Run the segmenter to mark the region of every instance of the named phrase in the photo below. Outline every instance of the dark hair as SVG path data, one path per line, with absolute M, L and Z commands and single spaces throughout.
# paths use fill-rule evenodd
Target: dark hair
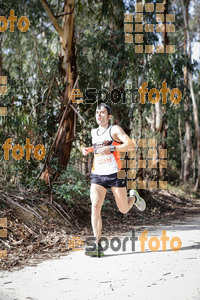
M 97 108 L 98 109 L 100 110 L 101 106 L 105 107 L 107 109 L 108 113 L 108 115 L 111 115 L 111 110 L 110 106 L 109 106 L 106 104 L 104 103 L 102 103 L 98 105 Z

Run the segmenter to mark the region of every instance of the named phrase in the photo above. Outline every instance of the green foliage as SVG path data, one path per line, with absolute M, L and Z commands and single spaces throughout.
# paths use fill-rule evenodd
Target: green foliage
M 54 196 L 54 197 L 65 200 L 65 201 L 68 205 L 72 205 L 75 200 L 78 199 L 85 200 L 85 201 L 89 200 L 89 184 L 85 179 L 84 175 L 80 173 L 75 170 L 70 166 L 65 170 L 64 170 L 58 180 L 59 181 L 54 184 L 53 183 L 52 189 Z
M 37 180 L 36 173 L 35 171 L 32 175 L 32 177 L 28 178 L 26 176 L 26 182 L 24 184 L 25 187 L 29 189 L 35 189 L 39 192 L 45 192 L 43 193 L 49 192 L 49 188 L 48 185 L 46 185 L 45 181 L 41 180 L 42 179 Z
M 78 86 L 83 93 L 89 87 L 99 89 L 106 87 L 110 91 L 114 86 L 123 89 L 132 84 L 138 84 L 147 80 L 149 90 L 154 87 L 160 89 L 165 79 L 170 90 L 176 87 L 181 90 L 183 97 L 181 103 L 177 105 L 172 105 L 168 97 L 167 104 L 162 106 L 163 120 L 167 128 L 167 135 L 164 139 L 161 134 L 155 137 L 161 142 L 167 144 L 168 154 L 168 159 L 176 170 L 180 170 L 180 150 L 179 133 L 177 127 L 179 115 L 181 123 L 182 140 L 185 133 L 184 128 L 186 119 L 190 119 L 192 125 L 191 140 L 193 149 L 196 149 L 192 108 L 189 87 L 184 94 L 184 80 L 183 71 L 185 66 L 193 73 L 194 89 L 197 102 L 199 102 L 200 67 L 196 61 L 191 62 L 190 58 L 185 55 L 183 47 L 184 41 L 182 6 L 177 0 L 168 3 L 168 13 L 176 13 L 176 33 L 168 33 L 170 44 L 175 44 L 177 51 L 174 55 L 160 54 L 135 54 L 133 45 L 124 43 L 124 12 L 134 13 L 134 2 L 121 0 L 117 1 L 111 0 L 98 1 L 86 0 L 77 0 L 75 10 L 75 39 L 77 66 L 77 74 L 79 78 Z M 16 23 L 14 32 L 7 31 L 1 34 L 2 74 L 8 76 L 8 94 L 0 98 L 0 106 L 8 107 L 8 115 L 0 126 L 0 144 L 2 145 L 7 138 L 13 137 L 13 144 L 25 145 L 26 138 L 34 139 L 36 145 L 40 143 L 45 146 L 47 153 L 52 144 L 60 119 L 60 108 L 64 87 L 62 74 L 59 73 L 60 59 L 60 42 L 56 31 L 42 5 L 40 0 L 32 1 L 23 0 L 19 1 L 10 0 L 6 7 L 15 9 L 15 15 L 19 17 L 25 15 L 30 19 L 30 29 L 25 34 L 18 31 Z M 115 105 L 111 103 L 113 114 L 113 121 L 119 124 L 131 137 L 138 138 L 142 128 L 143 138 L 150 138 L 156 135 L 147 119 L 152 120 L 152 116 L 155 112 L 155 106 L 147 101 L 142 107 L 139 103 L 138 93 L 134 92 L 137 102 L 133 105 L 131 97 L 126 105 L 120 103 Z M 31 186 L 42 167 L 42 163 L 32 158 L 27 162 L 24 158 L 18 162 L 11 158 L 8 163 L 1 159 L 4 181 Z M 96 127 L 95 114 L 96 104 L 91 106 L 84 103 L 77 105 L 77 109 L 87 122 L 83 124 L 77 116 L 76 129 L 76 145 L 83 143 L 87 145 L 91 145 L 91 129 Z M 70 201 L 73 197 L 85 196 L 80 177 L 76 174 L 77 181 L 69 176 L 68 171 L 63 171 L 62 177 L 66 173 L 66 182 L 59 182 L 55 187 L 58 196 Z M 200 41 L 200 27 L 198 21 L 200 16 L 199 1 L 190 1 L 189 18 L 190 41 Z M 163 36 L 156 33 L 144 33 L 144 44 L 154 45 L 163 40 Z M 48 0 L 54 15 L 62 14 L 64 1 Z M 144 19 L 152 24 L 156 22 L 154 13 L 144 13 Z M 71 159 L 80 159 L 80 153 L 73 142 Z M 189 97 L 189 110 L 186 115 L 184 109 L 184 100 Z M 52 168 L 60 172 L 60 166 L 56 161 L 52 161 Z M 50 91 L 53 75 L 58 83 L 54 83 Z M 58 23 L 62 25 L 62 17 L 57 17 Z M 0 160 L 4 152 L 0 148 Z M 5 10 L 2 5 L 1 16 Z M 37 182 L 40 189 L 44 188 Z M 200 114 L 200 104 L 198 110 Z

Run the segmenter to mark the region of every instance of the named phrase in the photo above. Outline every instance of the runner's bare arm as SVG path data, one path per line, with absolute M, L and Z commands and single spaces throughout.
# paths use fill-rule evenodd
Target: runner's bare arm
M 133 142 L 130 138 L 124 131 L 120 126 L 116 125 L 114 125 L 112 129 L 112 135 L 114 139 L 120 140 L 124 143 L 121 145 L 115 145 L 115 151 L 124 152 L 130 151 L 134 150 L 135 147 Z

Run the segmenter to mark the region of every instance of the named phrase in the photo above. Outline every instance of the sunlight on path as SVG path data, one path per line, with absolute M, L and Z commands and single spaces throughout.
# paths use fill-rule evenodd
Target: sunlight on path
M 136 247 L 135 252 L 131 252 L 131 243 L 127 242 L 127 252 L 114 252 L 109 248 L 105 253 L 105 257 L 101 258 L 93 258 L 85 256 L 83 251 L 72 252 L 68 255 L 58 259 L 45 261 L 38 265 L 33 267 L 27 267 L 21 270 L 12 272 L 0 271 L 0 300 L 14 300 L 37 299 L 42 300 L 46 299 L 50 300 L 79 299 L 135 299 L 140 300 L 150 299 L 183 300 L 200 299 L 200 287 L 199 283 L 200 273 L 200 218 L 190 220 L 188 224 L 178 224 L 170 226 L 135 228 L 138 237 L 144 229 L 148 230 L 148 238 L 156 236 L 160 239 L 163 230 L 167 230 L 167 236 L 171 237 L 178 236 L 182 241 L 182 249 L 177 252 L 172 251 L 168 242 L 166 252 L 162 252 L 161 248 L 156 252 L 151 252 L 148 248 L 148 242 L 146 242 L 146 252 L 140 252 L 140 243 L 136 241 Z

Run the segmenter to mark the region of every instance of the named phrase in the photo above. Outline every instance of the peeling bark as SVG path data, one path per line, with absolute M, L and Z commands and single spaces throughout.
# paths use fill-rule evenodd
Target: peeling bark
M 188 69 L 186 65 L 184 68 L 184 79 L 185 87 L 184 91 L 185 99 L 184 108 L 186 121 L 185 122 L 185 136 L 184 140 L 185 146 L 184 160 L 183 181 L 184 183 L 188 180 L 190 172 L 191 160 L 191 123 L 189 117 L 189 98 L 187 94 L 188 80 Z M 184 31 L 184 52 L 186 56 L 189 52 L 188 47 L 189 39 L 187 30 L 186 29 L 188 22 L 188 12 L 189 4 L 190 0 L 185 1 L 185 7 L 183 1 L 184 0 L 181 0 L 183 12 L 185 26 Z
M 155 129 L 157 132 L 161 132 L 162 131 L 163 115 L 161 107 L 160 100 L 159 102 L 155 104 Z
M 62 116 L 67 106 L 67 110 L 64 119 L 61 125 L 60 129 L 56 138 L 54 154 L 53 154 L 52 158 L 58 158 L 59 162 L 64 169 L 67 165 L 70 157 L 71 148 L 74 137 L 74 111 L 68 102 L 68 98 L 69 92 L 73 89 L 76 78 L 76 59 L 75 55 L 74 34 L 74 10 L 75 0 L 65 0 L 64 5 L 62 21 L 62 28 L 59 24 L 46 0 L 41 0 L 42 3 L 46 11 L 60 38 L 61 49 L 60 58 L 60 73 L 62 74 L 63 80 L 66 85 L 65 89 L 63 92 L 63 100 L 61 104 L 61 109 L 60 116 Z M 40 178 L 47 183 L 49 182 L 49 177 L 53 172 L 51 168 L 50 161 L 47 161 L 45 168 L 42 173 Z M 58 178 L 59 172 L 54 175 L 54 179 Z

